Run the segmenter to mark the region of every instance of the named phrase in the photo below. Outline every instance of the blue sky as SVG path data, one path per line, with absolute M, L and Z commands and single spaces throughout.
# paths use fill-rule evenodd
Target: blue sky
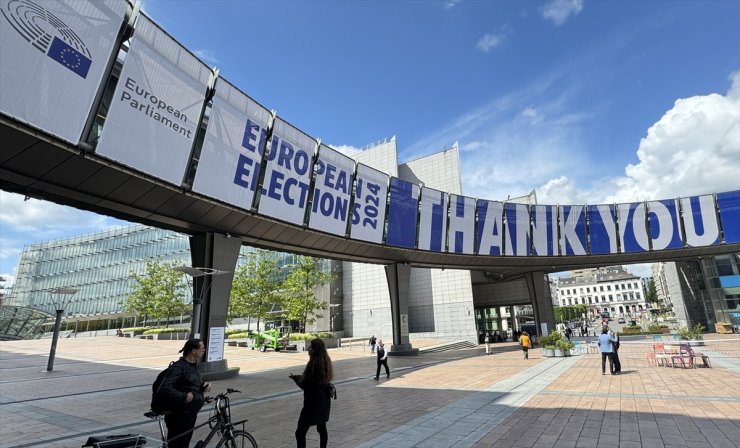
M 309 134 L 336 148 L 353 149 L 395 134 L 402 162 L 459 144 L 464 194 L 496 200 L 536 190 L 539 203 L 564 204 L 640 201 L 740 189 L 740 1 L 362 1 L 201 1 L 145 0 L 143 9 L 163 28 L 244 92 Z M 13 280 L 20 250 L 26 243 L 80 234 L 123 223 L 114 219 L 0 192 L 0 275 Z

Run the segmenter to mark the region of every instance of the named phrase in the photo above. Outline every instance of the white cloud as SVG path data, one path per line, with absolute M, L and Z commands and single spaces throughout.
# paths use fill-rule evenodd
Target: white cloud
M 652 264 L 648 263 L 641 263 L 639 264 L 625 265 L 624 268 L 626 271 L 641 278 L 652 277 L 652 272 L 651 270 Z
M 740 88 L 740 70 L 731 75 L 732 85 L 727 95 L 713 94 L 676 100 L 672 109 L 668 110 L 659 121 L 649 128 L 645 137 L 641 140 L 637 151 L 638 163 L 626 165 L 625 176 L 610 180 L 612 193 L 604 199 L 609 202 L 627 202 L 651 199 L 662 199 L 740 189 Z
M 462 3 L 464 1 L 462 0 L 447 0 L 445 3 L 445 9 L 450 9 L 457 5 Z
M 504 39 L 504 35 L 487 34 L 481 38 L 475 46 L 484 53 L 488 53 L 493 49 L 497 47 L 502 43 Z
M 527 118 L 530 119 L 532 124 L 535 124 L 542 120 L 542 117 L 538 114 L 537 110 L 527 107 L 521 113 L 522 116 Z
M 326 145 L 336 150 L 341 153 L 351 157 L 352 156 L 362 151 L 362 149 L 360 148 L 349 145 Z
M 218 64 L 219 60 L 211 50 L 203 49 L 193 50 L 193 52 L 196 56 L 205 62 L 212 64 Z
M 33 199 L 24 200 L 22 195 L 14 194 L 0 191 L 0 204 L 2 204 L 2 213 L 0 213 L 0 221 L 11 230 L 33 233 L 39 239 L 44 239 L 45 236 L 68 231 L 75 228 L 93 229 L 101 229 L 109 226 L 107 217 L 69 207 L 58 205 L 54 203 Z
M 560 26 L 572 15 L 574 16 L 581 12 L 583 8 L 583 0 L 552 0 L 552 1 L 544 5 L 540 8 L 540 12 L 544 18 L 552 21 L 555 25 Z

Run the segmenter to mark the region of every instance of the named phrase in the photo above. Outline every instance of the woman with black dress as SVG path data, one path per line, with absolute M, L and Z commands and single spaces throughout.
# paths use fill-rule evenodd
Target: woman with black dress
M 316 425 L 320 438 L 320 448 L 327 448 L 328 437 L 326 423 L 329 419 L 331 403 L 329 385 L 333 377 L 332 364 L 324 343 L 321 339 L 314 339 L 309 344 L 308 353 L 310 358 L 302 375 L 289 375 L 304 392 L 304 401 L 295 433 L 298 448 L 306 448 L 306 435 L 310 426 Z

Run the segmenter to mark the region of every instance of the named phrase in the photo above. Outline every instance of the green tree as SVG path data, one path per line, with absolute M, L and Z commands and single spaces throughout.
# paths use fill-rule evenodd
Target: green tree
M 167 327 L 171 318 L 185 314 L 190 310 L 191 305 L 184 301 L 187 283 L 180 272 L 173 268 L 179 264 L 175 262 L 166 262 L 156 259 L 147 262 L 144 274 L 132 272 L 129 277 L 133 283 L 130 294 L 122 303 L 124 310 L 140 315 L 157 319 L 165 318 Z
M 316 319 L 324 316 L 317 312 L 326 307 L 327 303 L 316 298 L 316 289 L 326 285 L 331 279 L 331 274 L 321 271 L 318 259 L 308 256 L 298 256 L 294 265 L 285 281 L 284 286 L 287 297 L 287 319 L 299 321 L 300 328 L 305 331 L 306 325 L 314 323 Z
M 230 296 L 228 316 L 229 320 L 239 317 L 257 318 L 257 329 L 261 320 L 265 320 L 269 317 L 273 317 L 272 311 L 276 306 L 282 309 L 282 284 L 276 254 L 270 251 L 258 250 L 247 255 L 247 262 L 236 268 Z
M 660 301 L 658 297 L 657 292 L 654 281 L 653 279 L 650 279 L 647 284 L 646 301 L 649 303 L 659 304 Z

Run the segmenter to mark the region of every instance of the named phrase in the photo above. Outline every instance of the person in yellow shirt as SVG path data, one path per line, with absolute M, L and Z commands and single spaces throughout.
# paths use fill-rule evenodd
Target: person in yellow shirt
M 524 359 L 528 359 L 528 350 L 533 347 L 532 346 L 531 340 L 527 331 L 523 331 L 519 341 L 521 346 L 524 353 Z

